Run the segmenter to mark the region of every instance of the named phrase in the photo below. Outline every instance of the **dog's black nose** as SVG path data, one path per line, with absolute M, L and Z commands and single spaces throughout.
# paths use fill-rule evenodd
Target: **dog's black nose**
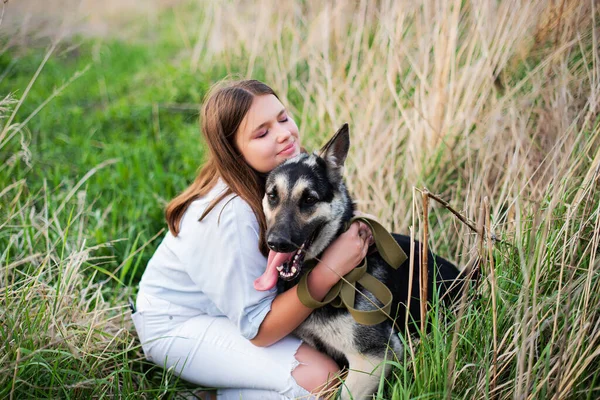
M 286 253 L 293 252 L 296 248 L 290 241 L 284 238 L 272 235 L 270 235 L 267 241 L 267 244 L 270 249 L 280 253 Z

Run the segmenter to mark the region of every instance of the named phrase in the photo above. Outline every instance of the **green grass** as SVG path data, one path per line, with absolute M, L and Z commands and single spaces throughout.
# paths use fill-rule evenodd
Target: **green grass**
M 142 374 L 139 349 L 131 347 L 132 336 L 103 326 L 85 326 L 88 315 L 70 316 L 69 299 L 86 302 L 82 310 L 93 315 L 96 301 L 111 303 L 112 312 L 99 312 L 99 318 L 115 318 L 115 312 L 124 309 L 125 293 L 136 284 L 161 237 L 156 235 L 164 228 L 164 205 L 193 178 L 205 154 L 200 142 L 196 107 L 206 90 L 221 72 L 218 67 L 205 74 L 193 74 L 168 62 L 174 55 L 167 43 L 149 45 L 76 38 L 55 49 L 15 117 L 14 122 L 22 122 L 59 87 L 81 71 L 86 71 L 67 86 L 28 122 L 24 130 L 0 148 L 2 163 L 0 181 L 3 188 L 13 184 L 13 189 L 3 193 L 0 209 L 3 225 L 0 240 L 4 269 L 25 254 L 33 255 L 46 254 L 3 273 L 2 332 L 0 340 L 3 344 L 0 396 L 12 394 L 19 398 L 104 396 L 112 393 L 169 390 L 175 380 L 167 385 L 162 373 Z M 0 70 L 7 71 L 0 83 L 0 92 L 19 99 L 46 55 L 45 47 L 4 52 L 0 57 Z M 104 344 L 90 352 L 72 352 L 82 344 L 71 340 L 85 332 L 88 340 Z M 71 321 L 62 327 L 56 327 L 56 315 Z M 73 251 L 85 253 L 81 260 L 72 260 Z M 103 348 L 112 338 L 116 334 L 114 347 Z M 144 389 L 144 382 L 154 375 L 152 382 Z M 183 103 L 183 107 L 175 108 L 168 105 Z M 12 382 L 13 372 L 18 380 Z
M 363 210 L 377 215 L 396 231 L 407 233 L 413 218 L 415 235 L 421 232 L 419 201 L 413 209 L 413 187 L 428 187 L 475 222 L 482 216 L 481 199 L 487 196 L 491 205 L 488 226 L 506 244 L 482 241 L 444 209 L 433 202 L 429 213 L 430 243 L 434 250 L 463 265 L 477 253 L 483 262 L 481 286 L 466 294 L 464 307 L 457 314 L 444 312 L 435 301 L 429 314 L 432 330 L 428 336 L 405 338 L 405 360 L 391 360 L 392 372 L 379 390 L 379 398 L 558 398 L 593 399 L 600 395 L 600 277 L 598 255 L 600 200 L 598 173 L 600 130 L 598 106 L 588 101 L 599 96 L 597 54 L 590 32 L 597 20 L 567 20 L 560 42 L 540 24 L 527 25 L 514 9 L 491 42 L 477 37 L 470 18 L 489 19 L 484 6 L 461 10 L 465 17 L 456 23 L 460 33 L 448 76 L 435 72 L 447 45 L 435 39 L 443 26 L 452 26 L 451 9 L 445 9 L 424 27 L 421 7 L 401 15 L 390 9 L 377 13 L 364 9 L 341 10 L 354 24 L 337 30 L 321 21 L 322 6 L 300 3 L 271 10 L 269 28 L 282 30 L 249 41 L 258 25 L 256 14 L 242 21 L 236 12 L 208 2 L 203 9 L 189 4 L 164 13 L 152 24 L 140 18 L 138 34 L 128 39 L 75 37 L 61 41 L 48 57 L 49 43 L 10 48 L 0 55 L 0 98 L 11 95 L 0 103 L 0 316 L 0 398 L 175 397 L 193 388 L 167 372 L 144 361 L 127 310 L 127 298 L 135 293 L 137 282 L 165 230 L 164 205 L 193 179 L 205 156 L 198 129 L 198 106 L 210 85 L 232 72 L 261 79 L 274 86 L 299 120 L 306 147 L 317 147 L 341 121 L 351 121 L 353 147 L 346 174 Z M 487 73 L 487 53 L 498 55 L 502 90 L 495 91 Z M 221 13 L 227 15 L 216 37 L 224 37 L 222 50 L 209 50 L 211 23 Z M 446 119 L 437 119 L 435 112 L 439 93 L 445 94 Z M 345 42 L 318 39 L 323 29 L 345 37 Z M 444 141 L 436 141 L 435 122 L 443 121 Z M 198 36 L 203 50 L 197 54 L 192 49 Z M 366 30 L 356 31 L 364 19 Z M 531 19 L 540 13 L 528 10 Z
M 191 76 L 160 61 L 169 54 L 161 54 L 139 45 L 129 45 L 119 42 L 93 43 L 83 41 L 76 49 L 50 59 L 15 119 L 24 119 L 66 79 L 89 65 L 89 69 L 48 104 L 27 126 L 31 159 L 20 159 L 0 172 L 2 181 L 9 182 L 25 178 L 29 192 L 37 192 L 46 186 L 58 197 L 63 196 L 89 171 L 109 161 L 80 186 L 90 207 L 86 212 L 92 220 L 87 229 L 95 243 L 103 243 L 117 239 L 140 237 L 138 242 L 145 243 L 163 227 L 162 208 L 193 176 L 203 157 L 203 148 L 200 144 L 197 120 L 198 111 L 190 107 L 184 110 L 161 109 L 161 104 L 178 103 L 198 104 L 202 95 L 210 83 L 211 77 Z M 19 97 L 44 57 L 43 48 L 25 53 L 0 84 L 2 93 L 13 92 Z M 131 242 L 117 242 L 109 253 L 115 258 L 113 268 L 125 260 L 130 251 Z M 14 141 L 1 150 L 5 158 L 19 150 L 20 142 Z M 4 54 L 0 60 L 0 67 L 6 67 L 12 60 L 10 54 Z M 98 61 L 91 54 L 96 52 Z

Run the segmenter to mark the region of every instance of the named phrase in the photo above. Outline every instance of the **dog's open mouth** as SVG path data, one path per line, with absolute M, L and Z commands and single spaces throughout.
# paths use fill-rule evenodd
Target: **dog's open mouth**
M 266 271 L 259 278 L 255 280 L 254 285 L 255 289 L 260 290 L 269 290 L 275 286 L 278 278 L 288 281 L 295 279 L 300 275 L 304 262 L 306 251 L 311 245 L 319 230 L 318 228 L 310 237 L 307 241 L 302 244 L 295 252 L 285 253 L 279 253 L 272 250 L 270 252 L 268 258 Z
M 279 278 L 288 281 L 295 279 L 300 273 L 302 269 L 305 253 L 304 249 L 310 246 L 312 239 L 309 239 L 307 242 L 303 243 L 299 249 L 295 252 L 291 253 L 285 253 L 287 258 L 283 263 L 276 267 L 279 274 Z

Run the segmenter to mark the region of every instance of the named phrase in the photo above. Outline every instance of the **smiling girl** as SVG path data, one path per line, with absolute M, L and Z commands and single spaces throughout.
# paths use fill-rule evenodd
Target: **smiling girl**
M 215 86 L 208 95 L 201 113 L 201 128 L 211 155 L 191 186 L 169 203 L 166 212 L 169 231 L 151 259 L 141 280 L 133 319 L 147 359 L 174 372 L 185 380 L 202 386 L 218 388 L 217 399 L 281 399 L 307 397 L 336 383 L 339 366 L 331 359 L 290 334 L 312 311 L 300 302 L 295 287 L 279 295 L 275 289 L 261 291 L 254 289 L 254 281 L 264 273 L 267 262 L 266 224 L 261 205 L 266 174 L 281 163 L 301 152 L 298 127 L 272 89 L 260 81 L 246 80 Z M 309 277 L 309 292 L 320 301 L 340 278 L 358 265 L 367 252 L 370 233 L 366 225 L 356 222 L 327 249 Z

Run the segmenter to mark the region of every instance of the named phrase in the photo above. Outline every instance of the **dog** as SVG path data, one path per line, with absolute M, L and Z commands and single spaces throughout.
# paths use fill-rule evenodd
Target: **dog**
M 311 154 L 303 153 L 282 163 L 267 175 L 263 204 L 267 225 L 267 243 L 270 249 L 269 260 L 265 274 L 261 278 L 263 291 L 278 285 L 278 291 L 285 291 L 298 283 L 302 274 L 308 272 L 303 267 L 307 261 L 317 259 L 334 239 L 343 232 L 346 224 L 354 216 L 355 206 L 342 177 L 342 170 L 350 145 L 348 124 L 344 124 L 320 151 Z M 362 325 L 356 322 L 347 310 L 329 305 L 315 309 L 310 315 L 294 332 L 300 339 L 334 359 L 339 365 L 349 367 L 341 394 L 342 399 L 362 399 L 373 394 L 379 385 L 381 376 L 389 371 L 387 360 L 402 359 L 403 347 L 398 334 L 412 334 L 417 332 L 420 321 L 419 281 L 420 277 L 420 246 L 417 241 L 415 253 L 411 253 L 410 237 L 393 233 L 394 238 L 409 258 L 396 270 L 392 269 L 376 251 L 367 256 L 367 272 L 386 284 L 393 295 L 391 312 L 396 324 L 389 318 L 376 325 Z M 459 269 L 448 261 L 429 252 L 428 257 L 428 300 L 432 301 L 434 289 L 438 292 L 438 296 L 451 302 L 458 297 L 462 287 Z M 358 285 L 358 289 L 367 296 L 356 294 L 355 307 L 360 310 L 371 310 L 382 305 L 375 297 Z M 409 274 L 410 257 L 414 257 L 414 272 Z M 406 312 L 410 323 L 405 326 Z

